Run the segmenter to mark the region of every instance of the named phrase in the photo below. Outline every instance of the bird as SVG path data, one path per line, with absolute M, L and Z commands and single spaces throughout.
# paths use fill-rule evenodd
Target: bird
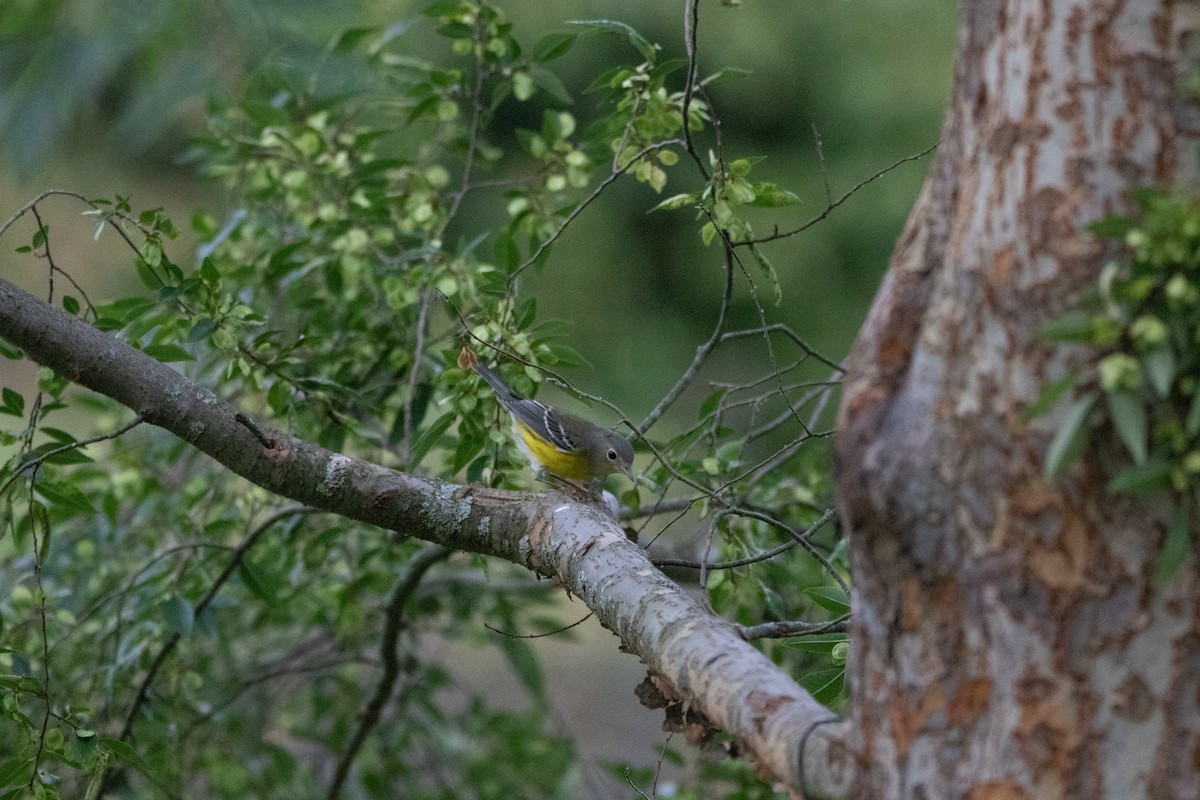
M 536 476 L 544 480 L 549 476 L 594 493 L 608 474 L 619 472 L 633 480 L 632 470 L 634 455 L 631 441 L 615 431 L 533 399 L 524 398 L 504 383 L 500 377 L 465 345 L 460 352 L 457 364 L 465 371 L 473 368 L 493 390 L 501 404 L 511 415 L 516 443 L 529 462 Z

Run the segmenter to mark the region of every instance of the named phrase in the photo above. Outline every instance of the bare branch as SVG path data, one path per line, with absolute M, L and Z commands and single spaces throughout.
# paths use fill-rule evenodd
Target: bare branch
M 800 621 L 780 621 L 763 623 L 751 626 L 738 626 L 739 631 L 749 640 L 754 640 L 764 638 L 782 638 L 795 636 L 816 635 L 828 633 L 845 633 L 848 629 L 849 615 L 845 614 L 831 621 L 819 623 Z
M 686 148 L 704 179 L 708 180 L 710 176 L 702 158 L 698 153 L 692 138 L 689 123 L 689 111 L 697 83 L 697 48 L 699 17 L 698 12 L 699 0 L 689 0 L 685 9 L 684 26 L 684 39 L 688 62 L 687 75 L 682 107 L 683 131 Z
M 857 183 L 835 200 L 827 204 L 826 208 L 818 214 L 797 228 L 784 232 L 777 231 L 772 234 L 740 241 L 732 243 L 734 247 L 751 246 L 794 236 L 804 232 L 828 217 L 830 213 L 843 204 L 863 188 L 904 164 L 924 157 L 934 150 L 940 142 L 936 142 L 918 153 L 904 157 Z

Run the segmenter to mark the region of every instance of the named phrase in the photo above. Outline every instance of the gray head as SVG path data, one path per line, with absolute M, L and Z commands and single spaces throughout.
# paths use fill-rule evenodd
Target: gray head
M 602 430 L 599 441 L 600 447 L 592 448 L 589 454 L 595 473 L 604 473 L 621 472 L 633 480 L 632 469 L 634 454 L 632 444 L 628 439 L 614 431 L 608 430 Z

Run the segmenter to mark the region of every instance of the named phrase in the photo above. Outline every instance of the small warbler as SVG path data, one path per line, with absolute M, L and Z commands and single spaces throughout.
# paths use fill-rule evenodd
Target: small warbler
M 538 401 L 521 397 L 510 388 L 468 348 L 462 347 L 457 364 L 464 370 L 473 368 L 493 389 L 500 403 L 512 415 L 515 438 L 519 448 L 528 459 L 535 474 L 542 479 L 547 474 L 581 487 L 594 482 L 598 484 L 609 473 L 622 472 L 632 480 L 633 449 L 630 441 L 616 432 Z

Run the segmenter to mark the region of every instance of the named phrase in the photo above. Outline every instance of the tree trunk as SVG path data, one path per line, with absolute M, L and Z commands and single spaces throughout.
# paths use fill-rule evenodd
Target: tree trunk
M 853 748 L 860 761 L 859 798 L 1197 798 L 1200 794 L 1200 586 L 1193 554 L 1164 587 L 1153 585 L 1153 566 L 1166 529 L 1161 509 L 1105 492 L 1106 474 L 1086 457 L 1059 482 L 1042 480 L 1043 456 L 1058 419 L 1023 420 L 1022 413 L 1043 386 L 1089 353 L 1040 341 L 1038 326 L 1069 308 L 1081 287 L 1094 283 L 1107 253 L 1082 227 L 1112 212 L 1128 211 L 1130 188 L 1193 181 L 1198 112 L 1178 89 L 1197 5 L 1138 0 L 965 1 L 954 87 L 939 153 L 851 357 L 839 428 L 839 484 L 852 546 L 855 587 L 852 648 Z

